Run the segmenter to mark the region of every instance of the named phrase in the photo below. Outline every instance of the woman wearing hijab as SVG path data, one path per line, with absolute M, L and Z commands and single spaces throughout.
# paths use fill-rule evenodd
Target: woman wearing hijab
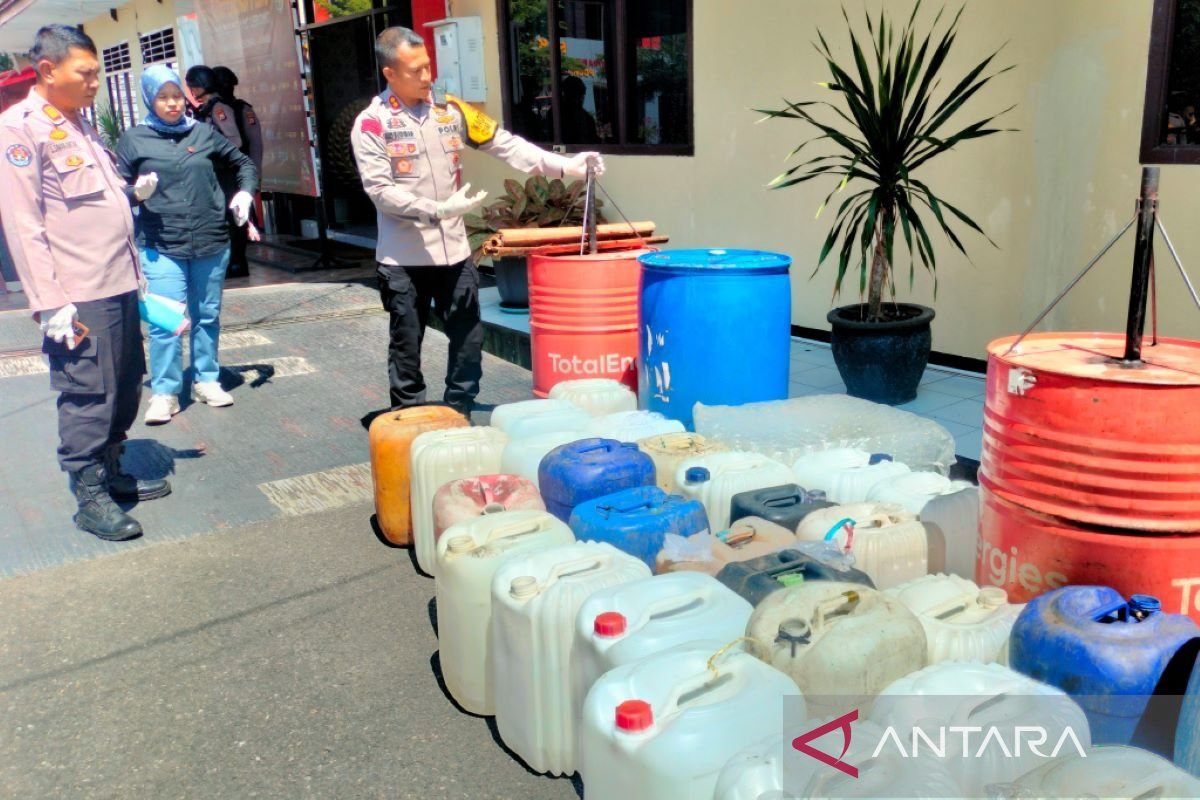
M 220 387 L 218 356 L 219 320 L 223 283 L 230 256 L 230 241 L 226 221 L 224 196 L 216 175 L 223 168 L 236 174 L 237 190 L 228 206 L 239 225 L 246 222 L 259 179 L 253 162 L 209 125 L 185 116 L 186 101 L 179 76 L 167 66 L 153 65 L 141 74 L 141 95 L 149 113 L 140 124 L 127 130 L 118 142 L 118 170 L 131 185 L 142 175 L 158 173 L 157 191 L 138 205 L 136 227 L 141 260 L 149 291 L 186 304 L 191 322 L 192 398 L 215 407 L 232 405 L 233 398 Z M 180 410 L 179 396 L 183 388 L 182 339 L 171 332 L 150 325 L 150 364 L 152 395 L 145 418 L 147 424 L 167 423 Z

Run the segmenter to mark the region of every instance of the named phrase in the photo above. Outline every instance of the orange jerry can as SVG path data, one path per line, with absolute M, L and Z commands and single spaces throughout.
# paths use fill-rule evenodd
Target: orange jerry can
M 428 431 L 453 428 L 468 427 L 470 423 L 463 415 L 446 406 L 420 406 L 386 412 L 372 421 L 369 430 L 369 448 L 377 522 L 385 538 L 392 544 L 406 546 L 412 543 L 412 524 L 410 498 L 410 447 L 416 437 Z

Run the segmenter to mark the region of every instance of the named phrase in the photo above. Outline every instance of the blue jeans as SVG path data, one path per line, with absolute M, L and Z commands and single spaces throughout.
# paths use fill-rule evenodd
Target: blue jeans
M 227 248 L 219 254 L 202 258 L 175 259 L 152 249 L 140 250 L 142 267 L 148 282 L 148 291 L 186 304 L 191 323 L 190 338 L 193 379 L 195 383 L 217 381 L 219 375 L 218 352 L 220 317 L 223 283 L 231 252 Z M 153 394 L 179 395 L 183 387 L 182 352 L 182 336 L 173 336 L 170 332 L 152 325 L 149 327 L 151 384 Z

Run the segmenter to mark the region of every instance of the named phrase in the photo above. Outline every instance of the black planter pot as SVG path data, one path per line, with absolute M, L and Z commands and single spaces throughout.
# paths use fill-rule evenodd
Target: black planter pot
M 918 386 L 926 367 L 931 349 L 931 335 L 930 324 L 935 315 L 934 309 L 914 304 L 888 305 L 900 312 L 901 318 L 882 322 L 864 322 L 865 305 L 854 305 L 833 309 L 826 317 L 832 327 L 832 351 L 840 374 L 851 396 L 891 405 L 906 403 L 916 398 Z
M 528 310 L 529 304 L 528 277 L 526 259 L 522 257 L 506 257 L 493 260 L 493 265 L 497 287 L 501 298 L 501 309 L 505 311 L 524 312 Z

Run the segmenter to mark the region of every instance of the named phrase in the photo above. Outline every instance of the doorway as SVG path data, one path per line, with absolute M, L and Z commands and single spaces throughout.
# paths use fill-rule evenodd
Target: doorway
M 385 86 L 375 55 L 374 44 L 378 33 L 392 25 L 411 26 L 411 7 L 394 7 L 364 13 L 309 27 L 306 32 L 313 88 L 314 113 L 323 190 L 321 201 L 328 238 L 374 249 L 376 234 L 376 210 L 362 189 L 350 142 L 354 119 Z

